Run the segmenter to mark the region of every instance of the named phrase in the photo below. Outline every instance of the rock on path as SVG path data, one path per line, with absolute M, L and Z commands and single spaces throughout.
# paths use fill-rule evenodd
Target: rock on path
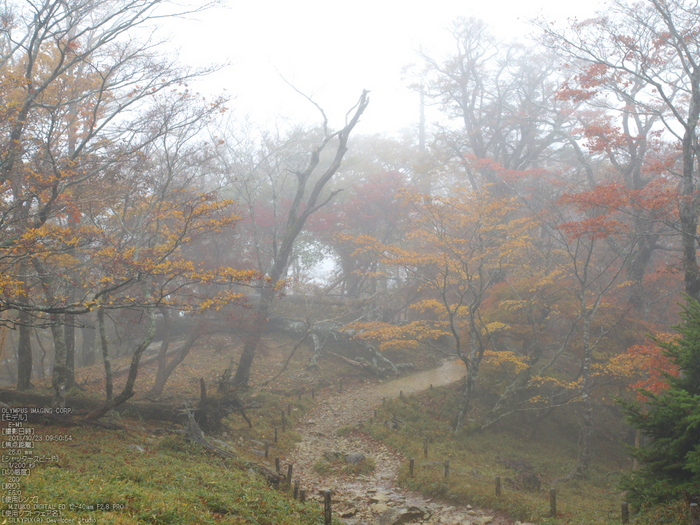
M 366 385 L 358 389 L 337 393 L 319 403 L 296 428 L 303 438 L 286 461 L 294 465 L 294 478 L 300 480 L 301 487 L 306 488 L 309 497 L 321 501 L 321 490 L 332 490 L 333 513 L 349 525 L 396 525 L 400 524 L 463 525 L 507 525 L 515 522 L 466 506 L 455 506 L 430 500 L 398 487 L 395 482 L 399 467 L 406 459 L 388 449 L 381 443 L 366 436 L 339 437 L 336 432 L 338 428 L 355 425 L 370 418 L 375 408 L 382 404 L 382 398 L 396 398 L 401 390 L 407 394 L 427 389 L 431 384 L 438 386 L 451 383 L 464 377 L 464 368 L 457 363 L 448 363 L 435 369 L 377 385 Z M 360 453 L 374 460 L 376 467 L 375 473 L 350 479 L 334 479 L 321 476 L 313 468 L 314 464 L 322 459 L 324 451 L 337 451 L 345 454 Z

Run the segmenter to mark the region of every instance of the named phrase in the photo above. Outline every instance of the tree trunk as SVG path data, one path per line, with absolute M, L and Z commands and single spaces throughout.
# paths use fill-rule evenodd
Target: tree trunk
M 195 327 L 184 342 L 180 346 L 173 349 L 174 355 L 168 364 L 167 359 L 167 353 L 163 353 L 163 350 L 168 348 L 161 345 L 158 358 L 158 373 L 153 386 L 144 397 L 154 398 L 160 395 L 169 378 L 179 364 L 183 362 L 194 344 L 201 335 L 199 328 Z
M 134 352 L 131 363 L 129 375 L 125 386 L 121 393 L 97 409 L 88 414 L 84 419 L 89 420 L 98 419 L 114 408 L 124 403 L 134 395 L 134 387 L 137 376 L 139 363 L 142 355 L 153 339 L 155 335 L 156 327 L 156 322 L 155 317 L 152 311 L 148 310 L 149 323 L 147 335 Z
M 452 428 L 455 433 L 459 431 L 463 427 L 464 421 L 471 407 L 472 402 L 478 376 L 479 361 L 478 357 L 473 350 L 473 358 L 465 359 L 466 356 L 461 357 L 467 368 L 467 379 L 457 412 L 453 420 Z
M 682 144 L 683 165 L 682 194 L 680 209 L 681 236 L 683 252 L 684 280 L 686 293 L 696 301 L 700 301 L 700 269 L 698 268 L 696 252 L 697 248 L 698 206 L 694 176 L 695 157 L 696 131 L 700 114 L 700 70 L 695 70 L 690 79 L 692 88 L 691 96 Z
M 86 315 L 88 324 L 82 327 L 81 331 L 82 335 L 82 343 L 81 358 L 83 366 L 89 366 L 95 363 L 95 352 L 96 330 L 93 324 L 94 322 L 94 316 L 90 313 Z
M 52 314 L 51 318 L 52 322 L 51 328 L 51 332 L 54 345 L 54 365 L 52 375 L 52 385 L 54 392 L 54 400 L 53 404 L 54 408 L 61 408 L 65 407 L 65 399 L 68 374 L 66 364 L 66 347 L 62 328 L 58 321 L 59 315 Z
M 75 378 L 75 335 L 74 316 L 70 315 L 65 315 L 64 338 L 66 349 L 66 387 L 69 389 L 77 385 Z
M 172 327 L 170 312 L 169 308 L 163 307 L 159 309 L 163 317 L 163 337 L 159 351 L 158 358 L 158 365 L 156 377 L 154 385 L 147 395 L 148 396 L 155 396 L 159 395 L 167 380 L 166 372 L 167 366 L 166 356 L 170 344 L 171 334 L 171 325 Z
M 108 341 L 106 331 L 104 316 L 104 309 L 100 307 L 97 311 L 98 322 L 100 337 L 101 347 L 105 373 L 105 381 L 106 397 L 107 401 L 111 400 L 113 396 L 113 379 L 110 360 L 109 359 Z
M 580 435 L 579 454 L 578 462 L 571 473 L 566 478 L 571 479 L 578 477 L 585 477 L 588 473 L 592 457 L 593 413 L 593 408 L 590 397 L 592 382 L 591 374 L 592 360 L 592 350 L 590 340 L 590 334 L 593 312 L 585 308 L 582 313 L 583 323 L 582 333 L 583 343 L 584 357 L 582 365 L 582 372 L 581 397 L 583 404 L 582 426 Z
M 18 364 L 18 374 L 17 389 L 21 391 L 30 389 L 32 387 L 31 382 L 31 377 L 33 365 L 31 339 L 31 327 L 29 326 L 30 318 L 28 312 L 19 311 L 19 323 Z
M 248 386 L 252 364 L 254 360 L 258 345 L 261 339 L 263 329 L 268 317 L 273 297 L 272 290 L 263 289 L 261 296 L 261 301 L 250 329 L 247 333 L 244 339 L 244 345 L 236 372 L 231 382 L 233 386 Z
M 18 365 L 17 390 L 26 390 L 31 388 L 31 375 L 33 366 L 31 341 L 30 336 L 31 336 L 30 317 L 28 312 L 20 311 L 18 316 L 19 318 L 19 335 L 17 363 Z M 22 280 L 23 287 L 26 292 L 26 274 L 28 263 L 23 261 L 19 266 L 19 275 Z
M 350 134 L 369 103 L 368 91 L 364 91 L 354 109 L 354 113 L 343 129 L 332 135 L 326 137 L 314 150 L 304 171 L 296 173 L 297 181 L 295 195 L 287 215 L 286 224 L 279 248 L 274 250 L 272 269 L 269 275 L 269 282 L 264 285 L 261 291 L 261 301 L 250 331 L 244 341 L 244 346 L 233 382 L 233 386 L 248 386 L 250 374 L 256 351 L 262 335 L 262 331 L 269 315 L 277 284 L 285 274 L 297 237 L 303 230 L 309 216 L 332 199 L 339 190 L 333 192 L 324 200 L 319 203 L 319 198 L 326 185 L 336 173 L 347 150 L 347 145 Z M 334 157 L 330 164 L 314 183 L 311 191 L 307 193 L 307 185 L 319 165 L 321 154 L 333 136 L 337 138 L 338 142 Z M 272 240 L 276 248 L 277 238 Z

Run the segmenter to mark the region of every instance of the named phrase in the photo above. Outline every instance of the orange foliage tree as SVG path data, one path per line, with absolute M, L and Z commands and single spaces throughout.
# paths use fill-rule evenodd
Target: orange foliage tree
M 415 347 L 420 341 L 430 342 L 442 337 L 450 338 L 451 344 L 443 352 L 461 360 L 467 368 L 467 384 L 453 423 L 455 431 L 461 428 L 470 408 L 482 360 L 497 334 L 509 328 L 505 323 L 492 321 L 483 315 L 483 305 L 489 290 L 497 283 L 502 282 L 520 261 L 520 254 L 528 245 L 532 223 L 519 215 L 519 205 L 516 199 L 492 196 L 486 189 L 479 193 L 456 189 L 450 197 L 437 197 L 408 192 L 403 195 L 404 209 L 409 222 L 406 242 L 401 244 L 384 244 L 371 236 L 360 236 L 354 239 L 358 252 L 373 253 L 386 265 L 400 268 L 414 279 L 421 294 L 411 306 L 421 319 L 399 326 L 382 322 L 354 323 L 353 328 L 360 331 L 357 338 L 380 341 L 380 348 L 403 346 Z

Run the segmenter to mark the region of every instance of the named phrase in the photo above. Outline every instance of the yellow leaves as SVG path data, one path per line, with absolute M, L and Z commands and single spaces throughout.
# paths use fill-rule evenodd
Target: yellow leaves
M 411 309 L 415 310 L 421 313 L 431 312 L 440 315 L 445 315 L 445 309 L 444 304 L 440 301 L 433 299 L 426 299 L 411 305 Z
M 531 377 L 528 386 L 530 387 L 563 388 L 567 390 L 574 390 L 579 389 L 583 381 L 583 377 L 575 381 L 571 381 L 560 379 L 550 376 L 540 376 L 536 375 Z
M 510 351 L 486 351 L 482 361 L 482 365 L 488 367 L 496 367 L 503 368 L 515 374 L 518 374 L 529 367 L 526 361 L 526 357 L 518 355 Z
M 345 331 L 349 331 L 356 332 L 354 336 L 356 338 L 368 341 L 380 341 L 380 350 L 391 348 L 416 348 L 419 341 L 428 339 L 433 340 L 449 333 L 444 329 L 439 327 L 445 323 L 432 323 L 432 325 L 422 322 L 413 322 L 403 326 L 399 326 L 392 324 L 375 321 L 374 322 L 358 323 L 354 323 L 344 328 Z
M 485 334 L 498 332 L 508 328 L 508 325 L 504 323 L 500 322 L 490 322 L 492 323 L 488 323 L 484 326 L 484 330 Z

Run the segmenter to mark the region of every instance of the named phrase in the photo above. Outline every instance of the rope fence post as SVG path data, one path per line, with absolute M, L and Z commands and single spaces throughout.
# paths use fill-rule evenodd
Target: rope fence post
M 410 477 L 413 477 L 414 475 L 414 458 L 410 458 L 409 465 L 409 473 Z
M 332 520 L 331 499 L 331 490 L 325 490 L 323 494 L 324 496 L 324 525 L 330 525 Z
M 501 496 L 501 478 L 500 476 L 496 476 L 495 479 L 495 492 L 496 496 Z
M 302 504 L 303 503 L 306 501 L 306 489 L 302 488 L 299 491 L 299 500 Z
M 424 443 L 423 453 L 425 458 L 428 458 L 428 438 L 425 438 Z
M 312 399 L 315 399 L 315 390 L 316 389 L 312 388 L 311 393 Z
M 700 525 L 700 508 L 697 503 L 691 503 L 689 508 L 690 512 L 691 521 L 691 525 Z
M 277 474 L 280 474 L 280 459 L 279 457 L 275 457 L 275 466 Z
M 449 460 L 446 460 L 444 464 L 444 476 L 446 480 L 449 476 Z
M 550 514 L 552 517 L 556 516 L 557 511 L 556 504 L 556 488 L 552 487 L 550 490 Z
M 267 441 L 265 444 L 265 448 L 264 455 L 265 459 L 268 459 L 269 455 L 269 447 L 270 445 Z
M 274 443 L 277 444 L 278 440 L 278 428 L 276 425 L 274 428 Z
M 292 481 L 293 465 L 291 464 L 288 465 L 287 482 L 288 488 L 291 488 Z
M 297 500 L 298 499 L 299 491 L 299 480 L 295 478 L 294 482 L 293 495 L 293 499 Z
M 625 524 L 629 523 L 629 509 L 628 502 L 623 502 L 621 506 L 621 520 L 623 524 Z

